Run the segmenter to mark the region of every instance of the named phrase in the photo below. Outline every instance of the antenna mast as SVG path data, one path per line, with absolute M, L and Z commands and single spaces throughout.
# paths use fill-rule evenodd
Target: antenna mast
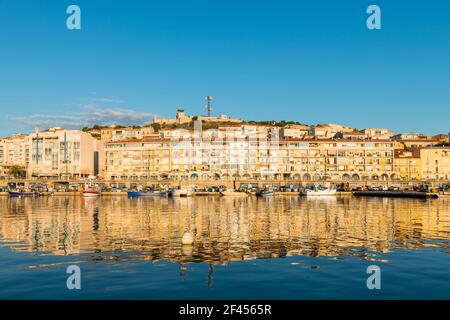
M 213 97 L 211 96 L 206 96 L 205 98 L 207 102 L 206 108 L 208 113 L 208 117 L 211 117 L 212 109 L 213 111 L 211 104 Z

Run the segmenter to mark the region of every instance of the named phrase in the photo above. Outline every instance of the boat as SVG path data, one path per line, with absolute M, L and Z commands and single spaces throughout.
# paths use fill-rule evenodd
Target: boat
M 180 188 L 180 187 L 178 188 L 169 190 L 169 191 L 168 195 L 174 197 L 188 197 L 193 195 L 194 191 L 192 187 L 184 188 Z
M 83 192 L 83 197 L 88 197 L 92 198 L 93 197 L 97 197 L 100 195 L 100 191 L 99 191 L 98 187 L 93 184 L 87 184 Z
M 316 186 L 312 189 L 306 189 L 300 193 L 302 194 L 300 195 L 313 196 L 335 196 L 337 191 L 335 188 L 331 187 Z
M 406 198 L 420 198 L 424 199 L 439 198 L 439 194 L 419 191 L 357 191 L 353 192 L 354 197 L 355 196 L 381 197 L 385 197 Z
M 259 191 L 257 194 L 257 196 L 267 197 L 268 196 L 274 196 L 274 194 L 273 190 L 266 189 Z
M 162 196 L 166 193 L 158 190 L 153 190 L 151 191 L 131 191 L 127 192 L 128 197 L 132 198 L 135 197 L 157 197 Z
M 247 197 L 248 195 L 248 193 L 244 192 L 236 191 L 228 189 L 220 191 L 220 194 L 223 196 L 228 196 L 243 197 Z
M 10 191 L 8 192 L 10 197 L 20 197 L 18 198 L 27 197 L 36 197 L 40 195 L 38 192 L 32 191 Z

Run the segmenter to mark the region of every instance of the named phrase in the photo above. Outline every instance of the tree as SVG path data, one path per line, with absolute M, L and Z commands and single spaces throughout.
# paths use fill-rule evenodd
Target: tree
M 9 175 L 15 177 L 13 178 L 17 178 L 25 176 L 25 171 L 23 167 L 15 165 L 14 165 L 10 167 L 9 171 Z
M 161 124 L 158 123 L 154 123 L 151 125 L 156 133 L 157 132 L 161 129 Z

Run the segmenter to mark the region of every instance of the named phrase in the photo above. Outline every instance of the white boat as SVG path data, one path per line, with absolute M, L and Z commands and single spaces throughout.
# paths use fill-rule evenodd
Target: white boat
M 176 197 L 187 197 L 192 196 L 194 192 L 193 188 L 189 187 L 185 188 L 180 188 L 174 189 L 169 192 L 169 196 Z
M 308 189 L 304 190 L 301 194 L 303 195 L 310 196 L 332 196 L 336 195 L 337 190 L 335 188 L 329 187 L 315 186 L 314 189 Z
M 220 194 L 223 196 L 228 196 L 243 197 L 247 197 L 249 193 L 236 191 L 233 190 L 228 189 L 220 191 Z
M 83 192 L 83 197 L 91 197 L 89 198 L 97 197 L 100 195 L 100 191 L 99 189 L 96 185 L 92 184 L 87 184 Z

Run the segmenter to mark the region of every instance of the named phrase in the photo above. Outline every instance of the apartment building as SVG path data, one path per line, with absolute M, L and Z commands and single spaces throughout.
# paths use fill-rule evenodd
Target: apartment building
M 154 129 L 150 126 L 140 127 L 117 127 L 114 126 L 106 128 L 102 128 L 100 133 L 102 141 L 117 141 L 133 139 L 141 139 L 148 136 L 152 135 L 154 133 Z
M 281 170 L 283 175 L 290 175 L 291 178 L 305 180 L 381 180 L 396 179 L 397 175 L 394 171 L 394 153 L 393 142 L 388 140 L 382 141 L 358 141 L 346 139 L 311 140 L 293 139 L 280 140 L 280 152 L 283 158 L 281 162 L 284 166 Z
M 312 138 L 313 137 L 320 139 L 328 139 L 333 138 L 339 133 L 344 133 L 351 132 L 355 131 L 355 129 L 351 127 L 334 124 L 317 124 L 319 125 L 312 126 L 310 127 L 309 134 Z
M 395 140 L 431 140 L 433 139 L 431 136 L 420 133 L 400 133 L 393 136 L 394 141 Z
M 0 178 L 6 178 L 10 176 L 9 172 L 11 167 L 17 167 L 21 168 L 25 171 L 27 166 L 29 162 L 30 150 L 30 145 L 26 135 L 22 134 L 17 134 L 10 137 L 7 137 L 0 140 Z
M 424 179 L 449 180 L 450 178 L 450 147 L 426 147 L 421 149 L 420 150 L 420 154 L 422 170 L 422 175 Z
M 159 138 L 145 138 L 141 139 L 135 139 L 105 143 L 104 150 L 104 158 L 105 178 L 113 180 L 123 180 L 127 179 L 134 180 L 139 180 L 154 179 L 168 177 L 172 169 L 170 140 Z
M 30 146 L 30 154 L 28 166 L 28 177 L 33 178 L 37 177 L 44 178 L 84 178 L 92 175 L 96 175 L 100 174 L 103 168 L 101 167 L 102 161 L 101 156 L 102 152 L 102 142 L 94 138 L 88 133 L 76 130 L 67 130 L 57 127 L 42 131 L 36 130 L 36 132 L 27 136 L 28 142 Z
M 210 130 L 197 134 L 187 131 L 183 134 L 171 132 L 171 138 L 148 138 L 105 143 L 105 178 L 118 179 L 137 179 L 171 177 L 177 179 L 224 179 L 237 178 L 262 180 L 267 179 L 327 180 L 397 179 L 394 169 L 394 143 L 390 141 L 357 141 L 346 139 L 312 139 L 280 138 L 276 129 L 256 127 L 254 130 L 233 127 L 220 130 Z
M 422 179 L 422 164 L 420 156 L 420 150 L 395 150 L 394 165 L 395 163 L 395 171 L 398 175 L 401 180 L 418 180 Z
M 365 135 L 365 138 L 375 140 L 385 140 L 389 139 L 394 135 L 393 132 L 388 129 L 384 128 L 367 128 L 360 131 Z

